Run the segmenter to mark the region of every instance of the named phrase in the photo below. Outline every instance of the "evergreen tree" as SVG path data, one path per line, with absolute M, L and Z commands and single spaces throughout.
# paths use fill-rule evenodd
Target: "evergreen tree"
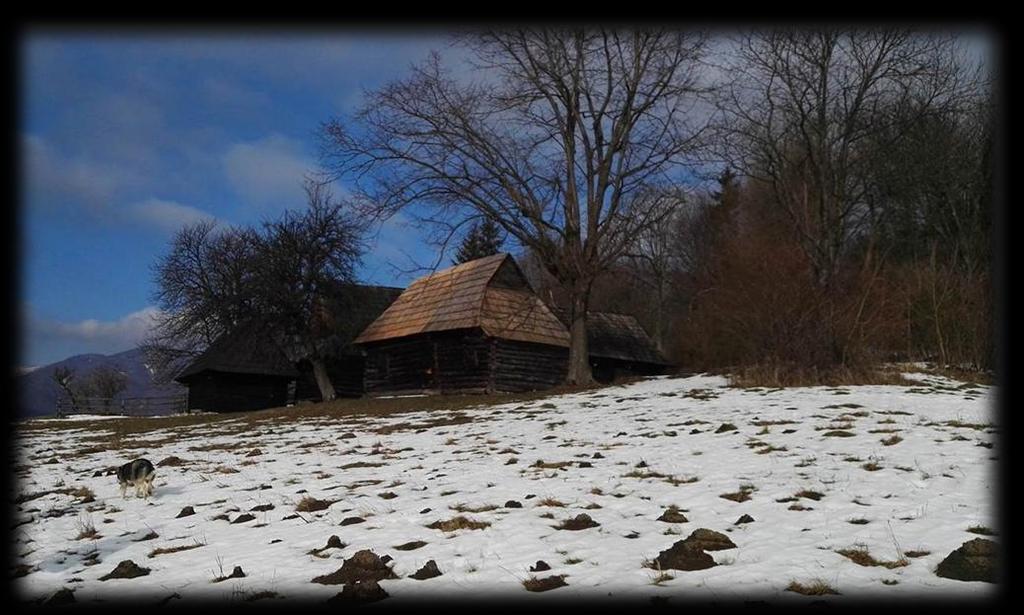
M 486 218 L 481 222 L 476 223 L 467 234 L 459 247 L 453 263 L 458 264 L 500 253 L 502 248 L 503 240 L 499 226 L 490 218 Z

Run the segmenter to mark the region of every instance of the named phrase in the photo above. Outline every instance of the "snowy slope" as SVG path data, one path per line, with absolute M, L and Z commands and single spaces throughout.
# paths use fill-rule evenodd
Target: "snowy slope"
M 533 598 L 616 596 L 813 601 L 821 598 L 784 591 L 791 582 L 823 581 L 842 594 L 826 598 L 840 602 L 847 596 L 989 596 L 994 585 L 937 578 L 933 569 L 950 551 L 976 536 L 968 527 L 995 527 L 996 458 L 993 389 L 920 375 L 921 385 L 762 389 L 729 389 L 722 377 L 661 378 L 543 400 L 457 411 L 307 420 L 231 420 L 208 426 L 157 429 L 115 451 L 88 452 L 99 427 L 15 432 L 21 498 L 56 488 L 88 487 L 96 494 L 94 503 L 60 492 L 24 500 L 15 514 L 14 550 L 25 567 L 13 586 L 24 599 L 44 598 L 67 586 L 79 601 L 141 597 L 155 602 L 177 593 L 181 600 L 244 597 L 274 591 L 277 597 L 327 600 L 343 587 L 311 583 L 363 548 L 388 556 L 398 579 L 380 581 L 392 600 L 502 593 Z M 711 553 L 719 566 L 697 571 L 667 571 L 672 578 L 653 583 L 659 572 L 643 565 L 699 527 L 725 532 L 738 547 Z M 113 476 L 95 474 L 142 454 L 155 463 L 175 455 L 185 462 L 179 466 L 160 465 L 153 499 L 121 499 Z M 901 567 L 861 566 L 836 551 L 860 548 L 886 563 L 912 552 Z M 152 569 L 149 575 L 131 579 L 97 580 L 125 559 Z M 565 574 L 566 586 L 536 595 L 525 591 L 522 580 Z M 449 532 L 425 527 L 460 515 L 491 525 Z M 555 529 L 555 525 L 584 512 L 601 525 L 577 531 Z M 325 510 L 295 514 L 296 504 L 305 496 L 334 502 Z M 433 558 L 444 575 L 423 581 L 406 578 Z M 668 523 L 657 519 L 672 504 L 682 509 L 688 523 Z M 336 534 L 346 547 L 311 554 Z M 247 577 L 212 582 L 240 565 Z M 266 503 L 249 522 L 232 523 L 238 516 Z M 551 572 L 528 572 L 537 559 L 551 564 Z M 427 543 L 414 551 L 394 548 L 413 540 Z M 747 491 L 747 501 L 733 501 L 721 495 Z M 148 557 L 155 548 L 194 547 Z M 99 536 L 76 539 L 91 524 Z M 821 493 L 820 500 L 795 496 L 801 491 Z M 175 518 L 188 505 L 196 515 Z M 734 525 L 746 513 L 755 522 Z M 351 516 L 366 521 L 342 525 Z M 718 432 L 725 422 L 737 430 Z

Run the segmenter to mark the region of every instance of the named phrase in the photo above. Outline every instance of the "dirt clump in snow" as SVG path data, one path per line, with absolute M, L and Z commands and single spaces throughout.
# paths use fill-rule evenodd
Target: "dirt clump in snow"
M 341 526 L 345 526 L 353 524 L 361 523 L 366 522 L 364 518 L 356 516 L 348 517 L 342 520 L 340 523 Z
M 536 578 L 531 578 L 523 581 L 523 585 L 526 590 L 533 592 L 542 592 L 569 585 L 564 580 L 564 575 L 557 575 L 540 579 Z
M 326 585 L 349 584 L 357 582 L 374 581 L 398 578 L 382 558 L 371 551 L 363 549 L 357 552 L 350 558 L 345 560 L 341 568 L 330 574 L 315 577 L 312 582 Z
M 693 531 L 684 541 L 706 551 L 711 551 L 736 548 L 736 545 L 725 534 L 704 528 L 700 528 Z
M 663 512 L 663 514 L 656 520 L 671 523 L 687 523 L 688 519 L 681 512 L 678 507 L 671 506 Z
M 713 567 L 717 565 L 713 558 L 705 552 L 726 549 L 737 547 L 725 534 L 704 528 L 695 529 L 686 539 L 677 542 L 670 548 L 661 552 L 648 566 L 657 569 L 699 570 Z
M 347 545 L 341 542 L 340 538 L 336 535 L 331 535 L 328 540 L 326 546 L 320 550 L 325 550 L 331 548 L 343 548 Z
M 424 580 L 440 576 L 443 574 L 438 568 L 435 560 L 432 559 L 427 562 L 417 571 L 408 577 L 418 580 Z
M 298 503 L 295 510 L 298 512 L 314 512 L 326 509 L 335 502 L 326 500 L 320 500 L 309 496 L 305 496 Z
M 687 571 L 707 569 L 717 565 L 713 558 L 694 544 L 685 540 L 677 542 L 667 550 L 661 552 L 651 563 L 649 567 L 661 570 L 670 569 Z
M 745 514 L 738 518 L 734 525 L 738 525 L 748 523 L 755 522 L 754 518 L 747 514 Z
M 167 467 L 174 467 L 181 466 L 187 463 L 186 461 L 174 455 L 167 457 L 157 463 L 158 466 Z
M 554 526 L 558 529 L 576 531 L 599 526 L 600 524 L 592 519 L 589 515 L 583 513 L 566 520 L 557 526 Z
M 542 560 L 538 560 L 535 565 L 529 568 L 529 572 L 538 572 L 550 570 L 551 566 Z
M 243 578 L 247 576 L 244 572 L 240 566 L 235 566 L 231 574 L 226 576 L 221 576 L 213 580 L 214 583 L 218 583 L 230 579 L 239 578 Z
M 413 550 L 418 549 L 424 546 L 429 543 L 424 541 L 413 541 L 399 545 L 393 547 L 397 550 L 404 551 L 409 551 Z
M 42 603 L 45 606 L 55 606 L 75 603 L 77 601 L 74 597 L 74 590 L 69 588 L 63 588 L 57 591 Z
M 367 603 L 376 602 L 388 598 L 389 594 L 381 587 L 376 580 L 368 580 L 366 581 L 358 581 L 347 584 L 343 587 L 343 590 L 327 601 L 330 604 L 351 602 L 356 603 Z
M 964 581 L 979 581 L 995 583 L 997 579 L 997 567 L 998 545 L 993 541 L 981 538 L 977 538 L 964 543 L 958 548 L 949 554 L 937 567 L 935 571 L 936 575 L 941 577 Z
M 191 506 L 187 506 L 183 508 L 175 518 L 180 518 L 193 515 L 195 514 L 194 508 Z
M 149 568 L 140 567 L 131 560 L 123 560 L 108 574 L 99 578 L 102 582 L 110 579 L 133 578 L 147 575 L 151 572 Z

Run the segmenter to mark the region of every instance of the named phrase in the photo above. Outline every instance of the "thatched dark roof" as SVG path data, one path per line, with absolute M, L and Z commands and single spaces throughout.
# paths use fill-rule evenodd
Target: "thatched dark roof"
M 418 334 L 480 327 L 490 337 L 568 347 L 568 331 L 535 294 L 510 254 L 498 254 L 471 261 L 419 278 L 410 285 L 395 302 L 356 338 L 355 343 L 379 342 Z
M 255 374 L 293 378 L 298 377 L 299 373 L 294 364 L 259 324 L 252 324 L 220 337 L 201 355 L 185 368 L 174 380 L 182 381 L 203 371 L 214 371 L 230 373 Z M 339 284 L 337 288 L 325 302 L 324 318 L 325 336 L 321 341 L 327 348 L 330 354 L 339 356 L 360 353 L 359 349 L 351 344 L 357 334 L 380 315 L 402 292 L 401 288 L 363 285 Z
M 285 356 L 276 344 L 257 325 L 249 325 L 219 337 L 174 379 L 182 383 L 204 371 L 212 371 L 228 373 L 254 374 L 292 378 L 298 377 L 299 373 L 295 367 Z
M 590 357 L 604 358 L 666 366 L 671 365 L 658 350 L 655 344 L 634 316 L 607 312 L 596 312 L 590 311 L 587 316 L 588 344 Z M 568 310 L 561 308 L 552 308 L 554 312 L 568 328 Z

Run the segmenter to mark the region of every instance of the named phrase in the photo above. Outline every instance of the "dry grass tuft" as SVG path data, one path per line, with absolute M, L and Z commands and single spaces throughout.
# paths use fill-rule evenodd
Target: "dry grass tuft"
M 475 507 L 472 507 L 462 503 L 458 503 L 449 507 L 449 508 L 457 512 L 470 513 L 477 513 L 491 511 L 499 508 L 499 505 L 483 505 Z
M 855 563 L 861 566 L 880 566 L 890 569 L 907 566 L 909 562 L 904 556 L 894 561 L 881 561 L 874 558 L 865 547 L 859 547 L 856 548 L 836 550 L 837 553 L 846 557 Z
M 193 549 L 205 546 L 204 543 L 196 542 L 195 544 L 189 545 L 183 545 L 175 547 L 157 548 L 151 551 L 148 555 L 149 558 L 153 558 L 159 555 L 184 551 Z
M 786 591 L 790 591 L 806 595 L 818 596 L 825 595 L 839 595 L 839 592 L 830 586 L 824 580 L 816 579 L 806 585 L 793 580 L 786 588 Z
M 92 520 L 91 517 L 81 517 L 77 520 L 76 524 L 79 529 L 79 533 L 75 538 L 79 540 L 100 538 L 100 534 L 96 529 Z
M 736 492 L 721 494 L 719 497 L 737 502 L 743 502 L 751 499 L 750 493 L 756 489 L 753 485 L 745 484 L 740 486 L 739 490 Z
M 492 525 L 488 522 L 476 521 L 460 515 L 446 521 L 437 521 L 426 526 L 431 529 L 438 529 L 445 532 L 452 532 L 465 529 L 483 529 Z
M 794 497 L 801 498 L 811 499 L 812 500 L 817 501 L 823 498 L 825 494 L 811 490 L 802 490 L 794 494 Z

